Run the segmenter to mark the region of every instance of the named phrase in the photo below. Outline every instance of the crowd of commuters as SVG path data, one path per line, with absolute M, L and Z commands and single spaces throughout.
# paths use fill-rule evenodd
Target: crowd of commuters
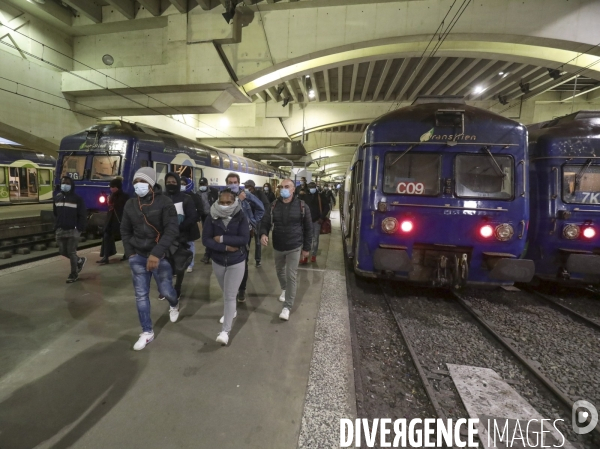
M 273 245 L 275 269 L 281 290 L 278 300 L 284 304 L 279 319 L 289 320 L 297 290 L 297 271 L 299 265 L 317 262 L 320 230 L 336 203 L 335 192 L 326 184 L 320 186 L 303 178 L 297 188 L 291 179 L 282 179 L 275 192 L 269 182 L 259 187 L 250 179 L 241 186 L 239 174 L 228 173 L 224 191 L 209 186 L 207 178 L 201 178 L 195 191 L 193 181 L 174 172 L 168 172 L 164 179 L 164 193 L 157 179 L 156 171 L 150 167 L 143 167 L 136 172 L 132 180 L 135 196 L 131 199 L 123 191 L 120 177 L 112 180 L 99 263 L 105 266 L 116 252 L 115 239 L 121 237 L 124 249 L 123 260 L 128 260 L 131 271 L 138 314 L 142 332 L 133 349 L 141 350 L 154 339 L 153 325 L 150 314 L 150 284 L 153 277 L 157 285 L 160 299 L 168 301 L 170 322 L 178 321 L 182 284 L 186 273 L 193 272 L 195 251 L 200 251 L 195 242 L 200 239 L 205 249 L 201 261 L 207 264 L 212 262 L 212 269 L 223 293 L 224 311 L 220 320 L 222 327 L 216 341 L 227 346 L 233 321 L 237 315 L 237 303 L 245 303 L 248 274 L 248 261 L 252 247 L 256 268 L 261 267 L 262 246 Z M 87 260 L 77 255 L 77 244 L 81 233 L 86 227 L 87 212 L 82 198 L 75 194 L 74 180 L 65 176 L 61 181 L 61 188 L 54 201 L 55 228 L 59 252 L 70 260 L 72 268 L 66 283 L 75 282 Z M 182 268 L 175 260 L 180 251 L 191 253 L 191 262 Z

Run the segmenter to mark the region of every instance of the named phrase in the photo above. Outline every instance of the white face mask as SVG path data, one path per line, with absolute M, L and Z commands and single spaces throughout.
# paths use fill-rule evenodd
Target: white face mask
M 203 192 L 207 190 L 207 186 L 201 186 L 200 185 L 199 190 Z
M 136 193 L 139 197 L 143 197 L 147 195 L 149 191 L 149 187 L 151 187 L 147 184 L 142 182 L 139 182 L 134 185 L 135 194 Z

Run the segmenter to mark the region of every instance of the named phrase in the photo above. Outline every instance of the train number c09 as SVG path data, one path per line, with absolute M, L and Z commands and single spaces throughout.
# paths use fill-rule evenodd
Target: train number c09
M 397 186 L 396 191 L 398 194 L 421 195 L 424 193 L 424 183 L 406 182 L 399 182 Z

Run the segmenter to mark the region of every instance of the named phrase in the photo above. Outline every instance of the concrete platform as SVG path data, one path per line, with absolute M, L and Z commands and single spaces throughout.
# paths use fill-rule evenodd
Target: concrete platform
M 39 217 L 41 210 L 52 211 L 52 203 L 37 203 L 33 204 L 11 205 L 0 206 L 0 221 L 10 219 L 20 218 Z
M 274 272 L 271 247 L 263 251 L 263 267 L 250 267 L 247 303 L 238 306 L 238 317 L 234 323 L 229 347 L 222 347 L 214 341 L 221 327 L 218 321 L 223 311 L 222 297 L 210 265 L 198 264 L 184 281 L 182 311 L 177 324 L 168 320 L 168 304 L 158 301 L 154 283 L 152 291 L 152 314 L 157 339 L 141 352 L 131 350 L 140 330 L 127 263 L 116 262 L 102 268 L 94 263 L 98 258 L 98 249 L 85 250 L 89 258 L 78 282 L 66 285 L 67 260 L 59 257 L 0 271 L 2 293 L 0 303 L 0 448 L 5 449 L 66 447 L 81 448 L 250 448 L 339 447 L 339 417 L 355 418 L 351 352 L 339 225 L 335 222 L 332 236 L 322 236 L 318 262 L 300 270 L 298 296 L 289 322 L 280 321 L 279 287 Z

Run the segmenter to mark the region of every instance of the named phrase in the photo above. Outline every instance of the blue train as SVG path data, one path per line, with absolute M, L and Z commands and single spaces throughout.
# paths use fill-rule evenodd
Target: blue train
M 168 172 L 174 171 L 193 180 L 196 187 L 200 178 L 205 177 L 211 186 L 224 187 L 226 174 L 233 171 L 239 174 L 241 183 L 252 178 L 259 186 L 269 182 L 275 190 L 279 180 L 286 176 L 283 172 L 265 164 L 232 154 L 168 132 L 141 124 L 131 123 L 119 120 L 102 121 L 83 131 L 63 138 L 60 146 L 56 172 L 55 185 L 59 185 L 61 176 L 69 176 L 78 181 L 76 189 L 77 193 L 82 196 L 89 211 L 88 231 L 95 232 L 104 224 L 110 180 L 118 176 L 123 178 L 123 190 L 133 196 L 132 176 L 139 167 L 151 166 L 156 169 L 159 183 L 164 189 L 164 178 Z
M 557 281 L 579 281 L 591 284 L 599 284 L 600 277 L 600 111 L 581 111 L 545 123 L 531 126 L 529 140 L 531 180 L 531 225 L 527 256 L 535 262 L 536 278 Z
M 511 284 L 516 281 L 529 282 L 534 274 L 534 262 L 523 258 L 527 236 L 529 216 L 527 130 L 518 123 L 490 112 L 466 105 L 460 97 L 426 97 L 419 99 L 412 105 L 381 116 L 368 126 L 346 174 L 342 220 L 347 256 L 353 258 L 353 268 L 358 275 L 369 277 L 393 277 L 437 286 L 459 288 L 467 284 Z

